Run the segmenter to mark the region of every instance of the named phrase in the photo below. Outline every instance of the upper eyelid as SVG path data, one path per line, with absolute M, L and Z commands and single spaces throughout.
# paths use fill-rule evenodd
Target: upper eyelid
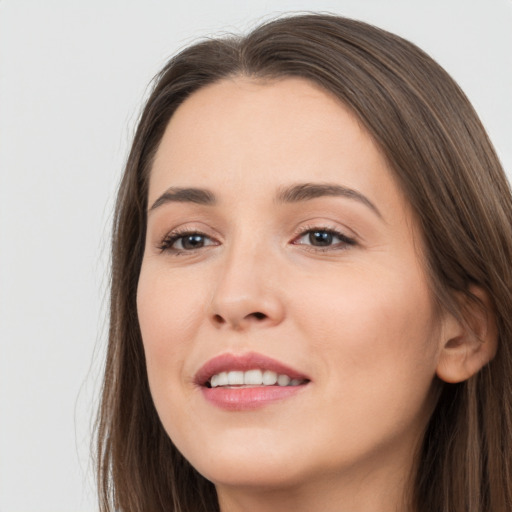
M 293 228 L 290 237 L 289 243 L 291 243 L 299 237 L 304 235 L 312 231 L 327 231 L 341 236 L 354 241 L 355 243 L 359 243 L 363 241 L 359 234 L 352 229 L 340 224 L 339 221 L 324 219 L 311 219 L 307 222 L 302 221 Z M 161 247 L 165 241 L 171 238 L 177 238 L 193 234 L 198 234 L 217 242 L 217 244 L 222 244 L 225 237 L 216 229 L 202 221 L 194 221 L 183 222 L 171 229 L 166 231 L 164 235 L 158 235 L 156 241 L 154 238 L 156 247 Z
M 319 222 L 299 226 L 293 229 L 292 236 L 300 235 L 314 230 L 325 231 L 342 234 L 348 237 L 358 237 L 358 235 L 351 229 L 343 227 L 335 226 L 334 223 L 326 222 Z M 181 225 L 165 232 L 165 234 L 159 238 L 163 239 L 167 237 L 191 234 L 198 234 L 213 238 L 222 238 L 220 234 L 217 231 L 210 228 L 206 228 L 193 226 L 189 227 Z M 214 233 L 210 233 L 212 230 Z
M 215 237 L 208 234 L 201 230 L 195 229 L 184 229 L 182 230 L 176 229 L 169 232 L 163 237 L 158 241 L 157 245 L 161 250 L 165 250 L 164 246 L 171 243 L 174 243 L 178 240 L 187 236 L 198 235 L 206 238 L 215 242 L 219 242 Z
M 191 222 L 184 222 L 171 229 L 162 230 L 158 229 L 154 230 L 154 237 L 158 240 L 164 240 L 173 236 L 179 237 L 180 236 L 185 236 L 191 234 L 197 234 L 217 240 L 221 238 L 220 233 L 216 230 L 201 222 L 197 223 L 193 221 Z
M 334 235 L 346 238 L 353 238 L 353 237 L 349 235 L 338 229 L 337 229 L 317 227 L 315 228 L 307 229 L 298 233 L 296 237 L 296 238 L 304 236 L 312 232 L 325 232 Z
M 302 245 L 306 246 L 310 249 L 312 248 L 316 251 L 323 251 L 334 250 L 341 245 L 348 246 L 353 246 L 358 245 L 358 241 L 354 237 L 347 235 L 340 230 L 326 227 L 318 227 L 303 228 L 288 242 L 294 245 Z M 217 246 L 221 243 L 213 237 L 199 230 L 185 228 L 182 230 L 175 230 L 170 232 L 158 242 L 157 247 L 160 252 L 191 253 L 213 246 Z M 323 247 L 305 243 L 296 243 L 301 238 L 314 231 L 321 231 L 329 233 L 341 240 L 333 245 Z M 194 249 L 183 249 L 172 247 L 179 240 L 192 235 L 199 235 L 213 242 Z
M 302 235 L 312 231 L 326 231 L 345 236 L 345 237 L 352 238 L 356 237 L 356 235 L 346 233 L 344 229 L 327 225 L 315 224 L 313 225 L 309 225 L 294 229 L 293 237 Z M 182 228 L 178 227 L 167 232 L 161 239 L 163 240 L 167 238 L 185 236 L 193 234 L 197 234 L 214 239 L 221 238 L 217 235 L 212 235 L 207 233 L 205 229 L 197 228 L 193 227 L 189 228 L 186 227 Z
M 356 240 L 360 240 L 360 236 L 354 230 L 344 226 L 340 226 L 339 224 L 332 221 L 320 221 L 311 223 L 305 225 L 303 224 L 294 229 L 294 236 L 297 237 L 312 231 L 325 231 L 338 234 L 348 238 Z
M 340 239 L 342 245 L 343 244 L 353 246 L 360 244 L 357 238 L 346 234 L 336 229 L 316 228 L 312 228 L 314 229 L 309 229 L 299 234 L 293 239 L 294 245 L 303 245 L 311 247 L 316 247 L 317 249 L 321 249 L 321 246 L 315 246 L 311 244 L 302 244 L 296 243 L 298 240 L 312 232 L 325 232 L 331 234 L 336 237 Z M 325 246 L 324 249 L 326 250 L 335 248 L 339 243 L 329 246 Z

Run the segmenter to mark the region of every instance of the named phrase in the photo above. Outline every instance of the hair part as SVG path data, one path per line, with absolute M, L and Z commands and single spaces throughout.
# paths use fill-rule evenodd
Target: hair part
M 311 14 L 281 18 L 258 27 L 246 36 L 207 40 L 191 46 L 172 58 L 155 79 L 154 89 L 142 112 L 117 198 L 113 231 L 109 340 L 101 406 L 97 423 L 97 468 L 101 511 L 147 512 L 166 511 L 194 512 L 219 510 L 214 486 L 194 470 L 177 450 L 162 427 L 151 398 L 136 307 L 137 284 L 144 251 L 148 186 L 152 162 L 170 118 L 184 100 L 206 85 L 238 76 L 272 80 L 295 76 L 306 79 L 335 96 L 355 114 L 383 152 L 418 221 L 425 246 L 425 260 L 433 295 L 442 308 L 464 319 L 457 295 L 477 302 L 470 288 L 476 285 L 487 292 L 492 301 L 499 335 L 499 348 L 495 359 L 465 383 L 439 385 L 439 397 L 420 451 L 412 491 L 412 504 L 418 512 L 504 512 L 512 509 L 512 202 L 509 185 L 490 141 L 469 101 L 448 74 L 419 48 L 397 36 L 364 23 L 336 16 Z

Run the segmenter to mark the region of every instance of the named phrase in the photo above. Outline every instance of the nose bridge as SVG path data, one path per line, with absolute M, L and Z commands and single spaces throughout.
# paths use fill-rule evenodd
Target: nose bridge
M 282 320 L 284 313 L 283 304 L 274 278 L 276 270 L 275 254 L 269 243 L 269 237 L 258 233 L 237 233 L 227 245 L 212 297 L 212 310 L 214 321 L 219 325 L 227 324 L 238 329 L 256 323 L 274 324 Z

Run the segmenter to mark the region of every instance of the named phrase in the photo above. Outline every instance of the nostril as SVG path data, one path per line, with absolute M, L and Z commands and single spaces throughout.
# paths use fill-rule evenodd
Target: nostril
M 226 321 L 220 315 L 216 314 L 215 313 L 214 318 L 215 322 L 219 324 L 222 324 Z
M 236 312 L 229 315 L 213 314 L 211 318 L 213 323 L 219 328 L 228 324 L 237 330 L 242 329 L 246 326 L 248 326 L 253 323 L 255 324 L 262 324 L 271 317 L 267 314 L 260 311 L 255 311 L 244 315 L 237 315 Z

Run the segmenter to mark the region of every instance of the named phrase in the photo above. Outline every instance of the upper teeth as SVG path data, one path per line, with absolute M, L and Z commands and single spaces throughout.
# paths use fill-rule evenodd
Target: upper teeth
M 304 381 L 297 379 L 291 379 L 287 374 L 278 374 L 275 372 L 268 370 L 263 371 L 259 369 L 252 369 L 254 370 L 242 371 L 235 371 L 223 372 L 213 375 L 210 380 L 211 387 L 226 386 L 235 386 L 248 385 L 252 386 L 271 385 L 275 385 L 276 383 L 280 386 L 295 386 L 299 385 Z

